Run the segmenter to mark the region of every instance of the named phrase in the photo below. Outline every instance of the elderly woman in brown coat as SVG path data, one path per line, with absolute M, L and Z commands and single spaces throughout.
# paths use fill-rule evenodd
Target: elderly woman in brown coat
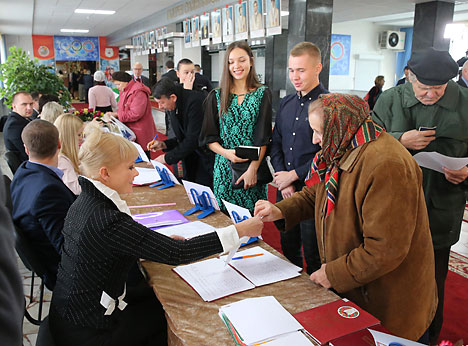
M 421 170 L 405 148 L 370 119 L 368 104 L 357 96 L 338 94 L 323 95 L 309 107 L 309 123 L 314 132 L 312 140 L 323 148 L 315 157 L 304 189 L 291 197 L 274 205 L 266 201 L 257 202 L 254 214 L 263 217 L 263 221 L 278 221 L 277 225 L 286 231 L 302 220 L 315 217 L 317 237 L 322 263 L 322 268 L 311 274 L 310 278 L 315 283 L 334 290 L 377 317 L 388 330 L 398 336 L 414 340 L 426 341 L 427 335 L 426 331 L 434 316 L 437 301 L 434 277 L 434 258 L 427 214 L 423 191 Z

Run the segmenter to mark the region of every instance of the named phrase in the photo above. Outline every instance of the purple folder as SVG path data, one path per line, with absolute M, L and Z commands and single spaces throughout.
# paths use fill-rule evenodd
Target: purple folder
M 155 212 L 133 215 L 133 219 L 143 225 L 151 229 L 159 229 L 164 227 L 168 227 L 183 224 L 190 221 L 182 215 L 178 210 L 167 210 L 165 211 Z

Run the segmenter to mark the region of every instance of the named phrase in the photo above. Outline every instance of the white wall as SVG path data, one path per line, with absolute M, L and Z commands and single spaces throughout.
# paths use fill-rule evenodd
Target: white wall
M 148 55 L 137 55 L 132 51 L 130 55 L 130 60 L 131 64 L 130 67 L 132 70 L 134 63 L 138 62 L 142 64 L 143 70 L 142 75 L 143 75 L 149 78 L 149 66 Z M 133 71 L 125 71 L 128 72 L 133 75 Z
M 32 59 L 33 57 L 33 53 L 32 36 L 30 35 L 4 35 L 6 47 L 7 56 L 9 56 L 9 48 L 13 46 L 16 46 L 17 48 L 21 48 L 28 53 L 28 54 Z
M 378 42 L 379 33 L 386 30 L 397 30 L 398 28 L 387 26 L 377 25 L 370 22 L 356 21 L 351 22 L 332 24 L 332 33 L 336 34 L 351 35 L 351 46 L 349 75 L 345 76 L 341 76 L 331 75 L 329 81 L 329 90 L 335 92 L 342 92 L 351 93 L 364 96 L 371 87 L 374 86 L 374 80 L 376 76 L 369 77 L 369 86 L 365 89 L 360 87 L 361 91 L 356 89 L 356 77 L 355 75 L 357 56 L 365 56 L 369 59 L 373 59 L 372 64 L 378 64 L 379 75 L 383 75 L 385 78 L 384 90 L 394 86 L 396 82 L 395 70 L 396 66 L 396 51 L 383 49 L 380 49 Z M 365 64 L 365 60 L 360 62 Z
M 185 48 L 185 46 L 184 39 L 180 38 L 182 39 L 175 39 L 174 42 L 174 60 L 175 68 L 177 67 L 177 63 L 182 59 L 186 58 L 191 60 L 194 64 L 197 64 L 202 65 L 201 62 L 202 58 L 201 60 L 202 47 L 197 47 Z

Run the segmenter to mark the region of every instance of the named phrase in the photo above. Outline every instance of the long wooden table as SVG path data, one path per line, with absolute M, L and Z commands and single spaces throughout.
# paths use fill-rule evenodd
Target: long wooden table
M 314 284 L 310 281 L 307 274 L 303 273 L 300 277 L 260 287 L 211 302 L 204 302 L 200 296 L 183 280 L 172 270 L 174 266 L 145 261 L 143 265 L 149 276 L 149 280 L 159 300 L 164 308 L 168 324 L 169 345 L 233 345 L 234 341 L 218 315 L 218 310 L 220 306 L 241 300 L 246 298 L 272 295 L 292 314 L 299 312 L 337 300 L 339 297 L 330 291 Z M 182 186 L 176 186 L 165 190 L 146 187 L 135 187 L 133 193 L 122 197 L 131 206 L 176 202 L 175 206 L 158 207 L 135 209 L 131 209 L 133 214 L 165 210 L 176 209 L 183 213 L 192 207 Z M 231 224 L 230 218 L 218 211 L 202 220 L 202 221 L 216 227 L 223 227 Z M 260 240 L 259 244 L 255 243 L 251 246 L 259 245 L 271 252 L 283 258 L 283 256 L 264 242 Z M 191 221 L 195 221 L 198 214 L 187 216 Z

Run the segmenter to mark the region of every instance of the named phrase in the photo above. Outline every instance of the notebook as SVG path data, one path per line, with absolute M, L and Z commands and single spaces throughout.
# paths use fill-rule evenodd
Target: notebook
M 301 324 L 320 345 L 324 345 L 330 341 L 380 323 L 380 321 L 370 314 L 362 309 L 352 302 L 345 298 L 333 302 L 316 307 L 294 315 L 294 316 Z
M 132 216 L 134 220 L 143 225 L 149 228 L 154 230 L 160 228 L 166 227 L 183 224 L 190 221 L 182 215 L 178 210 L 167 210 L 165 211 L 153 212 L 134 215 Z
M 199 294 L 204 301 L 212 301 L 240 292 L 264 285 L 288 279 L 299 276 L 299 272 L 301 268 L 278 257 L 266 250 L 260 247 L 255 247 L 243 251 L 237 252 L 236 257 L 250 256 L 254 254 L 258 256 L 234 260 L 227 264 L 223 257 L 210 259 L 186 265 L 179 266 L 173 269 L 185 281 Z

